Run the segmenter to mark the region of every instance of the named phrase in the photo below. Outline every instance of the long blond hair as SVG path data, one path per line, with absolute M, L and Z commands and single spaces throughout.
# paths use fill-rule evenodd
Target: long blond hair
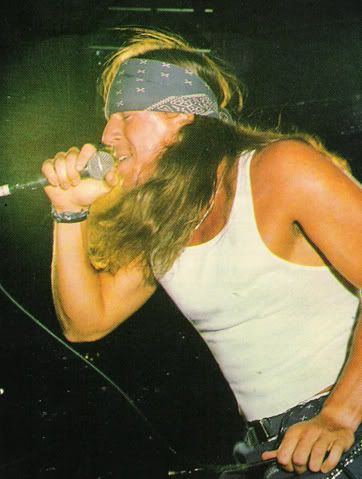
M 255 142 L 240 134 L 237 126 L 220 122 L 213 118 L 195 117 L 194 123 L 183 127 L 180 132 L 178 141 L 164 152 L 160 158 L 155 172 L 147 182 L 116 198 L 110 206 L 91 211 L 90 220 L 89 254 L 95 268 L 114 273 L 119 269 L 137 261 L 141 264 L 147 279 L 152 280 L 153 275 L 162 276 L 171 266 L 197 225 L 214 191 L 217 166 L 223 158 L 227 158 L 227 166 L 231 166 L 239 151 L 254 148 Z
M 287 135 L 272 131 L 262 131 L 233 122 L 226 123 L 218 119 L 195 116 L 194 122 L 183 127 L 175 144 L 162 153 L 153 176 L 144 184 L 125 194 L 119 193 L 108 203 L 101 199 L 101 207 L 92 207 L 90 217 L 89 240 L 89 256 L 95 268 L 114 273 L 120 268 L 138 262 L 143 269 L 145 280 L 154 282 L 154 275 L 160 277 L 167 272 L 183 249 L 207 207 L 214 192 L 217 167 L 224 159 L 230 168 L 241 152 L 259 150 L 273 141 L 284 139 L 296 139 L 306 142 L 329 156 L 346 170 L 346 162 L 328 153 L 318 139 L 302 133 Z M 131 57 L 138 56 L 166 61 L 191 69 L 197 74 L 212 88 L 218 100 L 220 108 L 229 108 L 233 102 L 235 112 L 242 108 L 242 91 L 235 77 L 215 61 L 200 53 L 177 36 L 153 30 L 135 29 L 134 36 L 112 57 L 103 74 L 103 94 L 106 99 L 111 83 L 121 63 Z

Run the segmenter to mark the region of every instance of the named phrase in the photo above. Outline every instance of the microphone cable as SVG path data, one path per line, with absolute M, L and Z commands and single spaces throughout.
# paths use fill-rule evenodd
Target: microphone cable
M 173 456 L 177 454 L 176 450 L 170 446 L 169 442 L 161 435 L 150 421 L 137 406 L 127 393 L 105 373 L 65 341 L 47 327 L 16 300 L 5 288 L 0 281 L 0 290 L 15 306 L 38 326 L 51 336 L 55 340 L 68 350 L 79 359 L 92 369 L 99 375 L 118 392 L 147 427 L 151 433 L 150 439 L 156 438 Z
M 92 369 L 117 391 L 150 431 L 152 435 L 148 438 L 151 440 L 155 438 L 166 449 L 174 456 L 179 455 L 176 451 L 162 435 L 158 431 L 150 421 L 136 405 L 129 395 L 103 371 L 86 358 L 46 326 L 17 301 L 5 288 L 0 281 L 0 292 L 23 313 L 54 339 L 84 363 Z M 190 466 L 186 469 L 176 470 L 169 470 L 167 475 L 172 477 L 192 475 L 200 473 L 218 474 L 225 473 L 246 473 L 254 468 L 263 465 L 267 465 L 275 460 L 265 461 L 247 463 L 220 465 L 214 464 L 202 465 L 195 467 Z

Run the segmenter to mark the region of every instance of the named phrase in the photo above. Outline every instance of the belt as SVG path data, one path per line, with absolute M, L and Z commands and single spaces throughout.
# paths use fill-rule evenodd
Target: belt
M 254 446 L 273 439 L 280 433 L 282 420 L 290 412 L 295 411 L 297 415 L 295 418 L 296 419 L 300 416 L 297 422 L 308 419 L 318 413 L 325 398 L 329 393 L 329 391 L 325 391 L 320 393 L 309 400 L 300 403 L 281 414 L 248 422 L 245 443 L 250 438 L 250 443 Z
M 250 463 L 260 461 L 260 455 L 263 451 L 275 449 L 277 446 L 282 434 L 291 424 L 308 419 L 316 415 L 319 411 L 325 398 L 328 393 L 324 393 L 315 397 L 308 401 L 299 404 L 278 415 L 248 422 L 246 432 L 242 441 L 237 442 L 234 447 L 234 456 L 237 462 L 242 463 Z
M 267 418 L 263 418 L 259 420 L 248 422 L 247 427 L 246 435 L 244 440 L 249 446 L 254 447 L 261 443 L 263 443 L 275 439 L 278 434 L 280 430 L 282 420 L 286 413 L 283 413 L 278 415 Z
M 252 421 L 247 423 L 247 429 L 242 441 L 237 442 L 234 446 L 233 453 L 235 459 L 237 463 L 242 463 L 251 464 L 261 461 L 261 453 L 266 450 L 271 450 L 276 447 L 278 434 L 281 426 L 282 420 L 285 414 L 279 414 L 279 415 Z

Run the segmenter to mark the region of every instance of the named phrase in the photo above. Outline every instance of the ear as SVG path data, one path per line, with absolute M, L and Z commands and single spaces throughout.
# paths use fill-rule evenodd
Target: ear
M 182 127 L 186 125 L 191 124 L 194 120 L 194 114 L 182 113 L 172 112 L 168 112 L 164 114 L 166 114 L 168 119 L 168 124 L 170 127 L 170 134 L 166 141 L 167 146 L 169 146 L 180 140 L 179 134 Z

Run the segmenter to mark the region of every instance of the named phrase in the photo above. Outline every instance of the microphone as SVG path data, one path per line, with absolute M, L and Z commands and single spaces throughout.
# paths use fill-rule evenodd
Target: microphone
M 89 177 L 98 180 L 102 180 L 104 177 L 112 167 L 114 163 L 114 157 L 109 153 L 103 150 L 97 150 L 95 154 L 90 159 L 84 169 L 80 171 L 80 176 L 84 178 Z M 16 192 L 28 190 L 35 190 L 48 185 L 47 178 L 42 177 L 35 180 L 21 184 L 18 183 L 13 185 L 7 184 L 0 186 L 0 197 L 8 196 Z

